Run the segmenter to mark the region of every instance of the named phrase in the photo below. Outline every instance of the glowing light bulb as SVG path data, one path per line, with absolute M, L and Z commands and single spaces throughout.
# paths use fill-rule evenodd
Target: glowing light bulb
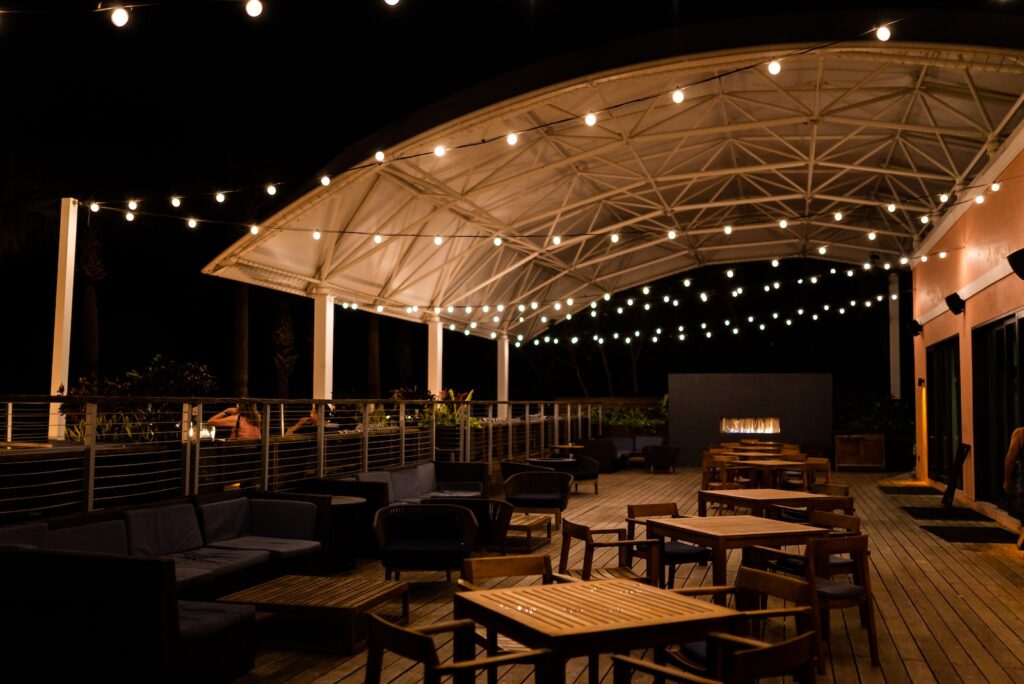
M 385 0 L 385 4 L 389 6 L 396 6 L 399 2 L 399 0 Z
M 834 220 L 838 222 L 843 220 L 843 216 L 842 212 L 835 212 L 834 215 Z
M 433 151 L 435 156 L 439 157 L 443 157 L 446 153 L 446 148 L 441 145 L 437 145 Z
M 939 198 L 940 202 L 943 203 L 947 202 L 950 196 L 946 193 L 940 193 Z
M 331 180 L 330 176 L 325 175 L 320 178 L 321 185 L 326 187 L 326 186 L 330 185 L 331 181 Z
M 671 97 L 674 103 L 680 104 L 684 101 L 685 97 L 684 91 L 681 89 L 675 89 L 672 93 Z
M 730 269 L 729 268 L 726 272 L 726 276 L 729 278 L 733 278 L 735 274 L 734 270 Z
M 497 236 L 493 238 L 493 243 L 495 247 L 501 246 L 502 242 L 502 238 Z
M 773 58 L 769 63 L 767 67 L 769 74 L 773 75 L 778 75 L 781 71 L 781 65 L 779 61 Z
M 948 255 L 946 251 L 940 251 L 938 255 L 940 259 L 945 259 Z
M 811 276 L 809 279 L 809 281 L 813 284 L 815 284 L 819 281 L 818 280 L 817 276 Z
M 706 292 L 701 292 L 699 296 L 702 302 L 707 302 L 708 300 L 708 296 Z
M 505 308 L 506 307 L 502 304 L 498 304 L 496 307 L 496 309 L 500 314 L 500 312 L 504 312 Z
M 724 234 L 727 235 L 731 235 L 733 231 L 733 227 L 730 225 L 726 225 L 723 229 Z
M 585 124 L 589 127 L 591 127 L 595 125 L 597 121 L 597 116 L 593 113 L 589 113 L 585 115 L 584 120 Z
M 443 240 L 444 239 L 440 236 L 438 235 L 433 238 L 433 242 L 435 246 L 439 246 L 442 244 Z
M 94 213 L 98 212 L 100 210 L 100 206 L 97 202 L 92 202 L 89 206 L 90 210 Z
M 984 203 L 985 201 L 985 196 L 983 195 L 977 195 L 975 198 L 975 202 L 980 205 Z
M 134 221 L 135 217 L 134 213 L 130 211 L 125 213 L 125 217 L 126 221 L 130 222 Z
M 683 280 L 683 283 L 684 287 L 688 287 L 687 288 L 691 286 L 691 280 L 688 278 L 687 278 Z
M 788 222 L 786 219 L 782 219 L 783 220 L 780 220 L 778 226 L 779 224 L 780 229 L 787 229 L 788 227 Z
M 382 151 L 377 151 L 374 156 L 375 160 L 379 163 L 383 162 L 385 159 L 385 153 Z
M 668 239 L 672 240 L 676 239 L 677 235 L 676 231 L 672 230 L 671 230 L 667 232 Z
M 780 262 L 779 261 L 778 259 L 773 259 L 771 262 L 771 266 L 775 268 L 777 268 L 778 267 Z
M 619 236 L 617 233 L 613 233 L 612 235 L 611 233 L 610 239 L 613 244 L 619 242 Z
M 877 29 L 875 33 L 878 40 L 883 42 L 888 41 L 891 37 L 891 31 L 886 25 L 882 25 Z
M 905 265 L 909 263 L 909 258 L 905 256 L 901 256 L 899 262 L 901 265 Z
M 385 311 L 384 310 L 384 306 L 382 305 L 377 305 L 376 308 L 377 313 Z
M 554 310 L 556 311 L 560 311 L 562 307 L 561 303 L 556 301 L 553 305 Z
M 263 10 L 263 3 L 259 0 L 248 0 L 245 5 L 245 10 L 247 15 L 252 18 L 255 18 L 261 15 Z
M 854 273 L 855 272 L 851 269 L 849 269 L 846 271 L 846 275 L 849 277 L 853 277 Z
M 116 6 L 111 12 L 110 19 L 114 26 L 120 28 L 124 27 L 128 23 L 130 16 L 128 10 L 120 6 Z
M 891 263 L 887 262 L 886 261 L 883 265 L 884 270 L 886 270 L 887 271 L 891 269 Z
M 920 259 L 920 260 L 922 263 L 926 263 L 928 260 L 928 256 L 926 255 L 922 255 Z
M 381 244 L 383 240 L 382 235 L 378 233 L 374 235 L 373 240 L 375 244 Z
M 990 187 L 990 189 L 994 192 L 999 192 L 1001 188 L 1001 184 L 998 182 L 993 182 Z
M 258 225 L 253 223 L 250 227 L 250 232 L 252 235 L 256 235 L 259 233 L 260 229 Z
M 265 189 L 266 193 L 271 196 L 277 195 L 277 187 L 273 184 L 268 184 Z
M 508 145 L 512 146 L 517 144 L 518 140 L 518 135 L 514 132 L 510 132 L 506 137 L 506 141 Z
M 868 240 L 873 241 L 877 239 L 877 235 L 875 231 L 870 231 L 867 235 Z
M 632 298 L 628 298 L 627 301 L 627 305 L 629 306 L 633 306 L 634 302 L 634 299 Z
M 888 203 L 887 208 L 888 212 L 893 213 L 896 211 L 896 205 L 893 203 Z
M 817 252 L 821 255 L 825 255 L 827 252 L 827 248 L 825 245 L 820 245 L 822 246 L 819 246 Z
M 562 241 L 562 237 L 556 235 L 551 238 L 553 244 L 556 246 L 560 245 Z
M 538 309 L 539 305 L 538 302 L 534 301 L 530 303 L 530 307 L 533 311 L 534 310 Z
M 181 206 L 181 200 L 180 198 L 176 196 L 172 196 L 170 200 L 172 207 L 177 208 Z
M 320 240 L 322 236 L 321 232 L 318 230 L 314 230 L 312 234 L 313 239 L 316 240 Z
M 218 192 L 215 196 L 215 200 L 219 203 L 223 203 L 225 201 L 226 197 L 224 193 L 222 192 Z
M 865 270 L 869 270 L 873 267 L 872 266 L 869 262 L 865 262 L 863 265 L 863 269 Z
M 190 218 L 187 222 L 188 227 L 194 229 L 197 227 L 198 223 L 196 219 L 194 218 Z
M 611 299 L 611 295 L 610 293 L 606 293 L 602 296 L 605 301 L 609 301 Z
M 929 216 L 925 215 L 922 215 L 919 220 L 923 224 L 928 224 L 930 220 Z
M 133 211 L 137 210 L 138 206 L 138 203 L 134 200 L 132 200 L 128 202 L 128 206 L 129 210 Z

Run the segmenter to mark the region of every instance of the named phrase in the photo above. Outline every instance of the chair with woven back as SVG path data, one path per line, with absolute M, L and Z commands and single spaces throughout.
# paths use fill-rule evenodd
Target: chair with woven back
M 627 579 L 641 581 L 657 586 L 661 564 L 660 556 L 661 544 L 659 540 L 653 539 L 638 540 L 629 538 L 625 528 L 593 528 L 562 519 L 562 538 L 558 573 L 564 577 L 583 580 L 604 579 Z M 616 549 L 618 562 L 617 566 L 594 567 L 594 554 L 599 549 Z M 641 548 L 646 550 L 646 575 L 640 575 L 631 569 L 631 549 Z M 574 540 L 583 542 L 584 548 L 582 569 L 569 568 L 569 561 L 571 545 Z M 613 541 L 597 541 L 598 537 L 615 536 Z
M 771 626 L 786 629 L 785 623 L 779 624 L 775 620 L 793 618 L 796 634 L 814 633 L 815 619 L 811 586 L 807 581 L 788 577 L 745 566 L 738 568 L 734 586 L 691 587 L 671 590 L 678 594 L 691 597 L 706 596 L 716 599 L 732 597 L 734 607 L 740 614 L 731 630 L 736 635 L 764 640 Z M 672 647 L 655 649 L 655 662 L 676 666 L 701 676 L 714 676 L 716 671 L 716 655 L 712 644 L 704 639 Z M 778 605 L 769 605 L 770 600 Z
M 655 681 L 671 681 L 691 684 L 752 684 L 762 679 L 789 676 L 802 684 L 814 683 L 815 634 L 806 633 L 776 644 L 769 644 L 761 641 L 719 632 L 709 633 L 708 642 L 717 654 L 713 678 L 700 676 L 672 667 L 661 665 L 629 656 L 612 655 L 614 682 L 630 682 L 633 672 L 641 672 L 651 675 Z
M 386 650 L 424 665 L 423 677 L 419 680 L 427 684 L 439 684 L 443 676 L 452 675 L 505 665 L 536 664 L 550 652 L 543 649 L 530 650 L 472 660 L 473 634 L 476 624 L 470 620 L 457 620 L 413 628 L 401 627 L 369 612 L 367 616 L 369 634 L 365 675 L 365 684 L 380 684 L 383 665 L 383 655 Z M 442 663 L 432 636 L 452 632 L 456 637 L 456 652 L 453 661 Z
M 816 609 L 816 626 L 821 638 L 822 646 L 829 641 L 829 611 L 851 607 L 858 607 L 861 625 L 867 629 L 871 662 L 874 667 L 879 665 L 877 638 L 868 560 L 869 555 L 867 534 L 842 534 L 837 536 L 809 540 L 802 555 L 762 546 L 749 547 L 745 560 L 762 567 L 773 561 L 777 567 L 788 562 L 795 563 L 802 562 L 805 570 L 804 578 L 813 586 L 812 598 Z M 850 558 L 850 564 L 846 566 L 834 564 L 832 558 Z M 842 574 L 850 576 L 850 582 L 835 582 L 832 577 Z M 822 658 L 818 666 L 819 673 L 824 673 L 824 662 Z
M 659 574 L 659 587 L 673 586 L 677 566 L 687 564 L 697 563 L 704 565 L 711 561 L 711 550 L 704 547 L 671 540 L 663 541 L 660 553 L 661 559 L 661 570 Z M 639 526 L 646 526 L 646 519 L 653 517 L 670 517 L 675 518 L 688 517 L 680 514 L 676 503 L 627 504 L 626 534 L 629 539 L 637 538 L 636 532 Z M 630 547 L 628 560 L 631 566 L 636 553 L 636 547 Z M 667 566 L 668 571 L 667 582 L 664 570 Z

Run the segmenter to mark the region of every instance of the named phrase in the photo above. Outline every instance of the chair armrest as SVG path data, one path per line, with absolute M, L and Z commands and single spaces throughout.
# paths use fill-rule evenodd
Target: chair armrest
M 554 583 L 575 583 L 583 581 L 579 578 L 564 574 L 553 572 L 552 575 L 552 579 Z
M 474 670 L 489 666 L 495 665 L 525 663 L 534 663 L 552 652 L 548 649 L 535 649 L 526 651 L 481 658 L 469 661 L 450 662 L 437 667 L 436 671 L 443 674 L 462 672 L 468 670 Z
M 707 587 L 698 587 L 674 589 L 669 590 L 674 593 L 685 596 L 721 595 L 735 593 L 736 586 L 709 586 Z
M 626 534 L 626 528 L 602 528 L 600 529 L 591 529 L 590 532 L 592 534 Z
M 656 676 L 667 677 L 678 682 L 692 682 L 696 684 L 720 684 L 719 682 L 673 668 L 660 665 L 628 656 L 613 655 L 612 659 L 615 667 L 621 667 L 620 663 L 637 671 L 648 673 Z
M 656 546 L 662 543 L 660 539 L 645 539 L 643 540 L 629 539 L 624 540 L 602 542 L 591 542 L 590 546 L 595 548 L 614 547 L 628 546 L 632 547 L 649 546 Z
M 731 634 L 720 632 L 713 632 L 708 635 L 708 641 L 713 641 L 722 642 L 729 645 L 733 651 L 750 648 L 763 648 L 771 645 L 763 641 L 746 637 L 742 637 Z
M 686 516 L 649 516 L 645 518 L 631 518 L 627 517 L 625 521 L 640 525 L 646 525 L 650 520 L 665 519 L 673 519 L 680 518 Z
M 478 591 L 482 590 L 482 588 L 472 583 L 461 578 L 457 578 L 457 591 Z
M 432 635 L 447 632 L 456 632 L 462 630 L 467 630 L 474 633 L 476 625 L 472 620 L 466 619 L 455 620 L 436 623 L 431 625 L 419 626 L 412 629 L 416 632 L 425 635 Z
M 780 558 L 790 558 L 803 560 L 805 558 L 804 554 L 793 553 L 770 547 L 756 545 L 747 548 L 752 551 L 768 556 Z

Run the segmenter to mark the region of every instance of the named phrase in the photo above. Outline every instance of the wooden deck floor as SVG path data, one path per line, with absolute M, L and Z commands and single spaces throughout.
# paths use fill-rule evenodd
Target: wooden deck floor
M 832 612 L 831 649 L 825 681 L 838 682 L 1024 682 L 1024 556 L 1011 544 L 978 544 L 948 543 L 919 528 L 921 524 L 986 525 L 991 523 L 917 521 L 901 509 L 905 506 L 940 506 L 938 496 L 886 495 L 876 485 L 892 475 L 840 473 L 835 480 L 850 483 L 865 531 L 869 533 L 882 667 L 870 666 L 865 630 L 861 629 L 855 609 Z M 673 475 L 633 472 L 601 475 L 601 495 L 584 492 L 573 496 L 566 518 L 587 524 L 605 526 L 622 524 L 627 503 L 677 501 L 684 513 L 696 514 L 696 494 L 700 471 L 690 469 Z M 239 682 L 362 682 L 364 674 L 365 654 L 344 658 L 294 652 L 260 651 L 255 669 Z M 445 583 L 443 573 L 402 573 L 411 583 L 411 624 L 427 624 L 451 618 L 453 584 Z M 421 669 L 408 661 L 386 656 L 385 682 L 419 682 Z M 710 584 L 710 568 L 680 569 L 675 586 Z M 521 667 L 502 671 L 502 683 L 532 681 L 531 670 Z M 586 682 L 586 659 L 570 661 L 569 681 Z M 355 573 L 377 578 L 384 576 L 379 563 L 363 562 Z M 553 543 L 539 550 L 557 560 L 558 533 L 553 534 Z M 602 681 L 611 682 L 610 659 L 601 657 Z M 735 551 L 730 556 L 730 578 L 741 556 Z M 450 657 L 450 644 L 443 644 L 443 652 Z

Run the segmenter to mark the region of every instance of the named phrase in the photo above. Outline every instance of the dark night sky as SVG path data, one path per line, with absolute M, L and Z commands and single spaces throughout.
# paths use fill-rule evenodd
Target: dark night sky
M 775 3 L 773 22 L 731 22 L 735 7 L 713 2 L 700 11 L 679 0 L 596 2 L 592 0 L 403 0 L 393 9 L 380 0 L 325 2 L 266 0 L 262 18 L 246 18 L 241 1 L 171 2 L 137 9 L 127 29 L 118 30 L 89 2 L 26 2 L 3 5 L 32 11 L 0 14 L 0 303 L 0 393 L 45 393 L 49 375 L 59 196 L 105 199 L 152 198 L 162 213 L 171 194 L 183 194 L 202 217 L 236 221 L 257 220 L 293 196 L 345 149 L 365 158 L 364 139 L 401 120 L 406 132 L 485 103 L 490 93 L 513 94 L 521 89 L 625 61 L 678 51 L 807 38 L 847 29 L 827 15 L 804 18 L 803 7 L 820 11 L 821 3 Z M 238 227 L 209 225 L 191 232 L 178 220 L 142 217 L 132 225 L 112 214 L 83 215 L 101 242 L 105 278 L 98 286 L 101 370 L 110 374 L 136 367 L 156 353 L 208 363 L 226 390 L 230 380 L 232 285 L 198 271 L 241 232 Z M 839 370 L 836 387 L 885 392 L 884 317 L 881 308 L 813 332 L 799 326 L 758 342 L 744 334 L 729 342 L 644 350 L 638 369 L 640 394 L 662 394 L 666 372 L 685 370 Z M 829 4 L 861 11 L 851 25 L 908 15 L 897 37 L 952 41 L 966 24 L 989 30 L 989 41 L 1024 47 L 1018 23 L 1021 2 L 915 3 L 920 6 L 982 12 L 965 23 L 933 20 L 919 10 L 866 10 L 874 3 Z M 303 355 L 310 348 L 311 302 L 252 289 L 250 395 L 273 393 L 267 329 L 282 300 L 295 316 L 297 346 Z M 381 323 L 382 387 L 424 384 L 425 329 L 384 318 Z M 544 347 L 514 356 L 513 396 L 581 394 L 574 369 Z M 453 335 L 446 338 L 446 385 L 494 396 L 493 344 Z M 352 397 L 365 394 L 366 314 L 338 311 L 335 393 Z M 588 390 L 595 395 L 608 390 L 591 343 L 578 348 Z M 291 391 L 297 397 L 310 392 L 308 359 L 295 370 Z M 220 188 L 245 188 L 220 208 L 208 195 Z M 616 371 L 614 392 L 631 394 L 632 379 Z M 257 189 L 269 180 L 283 183 L 273 201 Z M 769 276 L 762 266 L 744 268 L 751 281 Z M 793 278 L 820 267 L 793 263 Z M 528 68 L 557 57 L 559 68 Z M 486 82 L 472 97 L 458 93 Z M 82 360 L 72 352 L 72 378 Z M 802 295 L 784 295 L 794 309 Z

